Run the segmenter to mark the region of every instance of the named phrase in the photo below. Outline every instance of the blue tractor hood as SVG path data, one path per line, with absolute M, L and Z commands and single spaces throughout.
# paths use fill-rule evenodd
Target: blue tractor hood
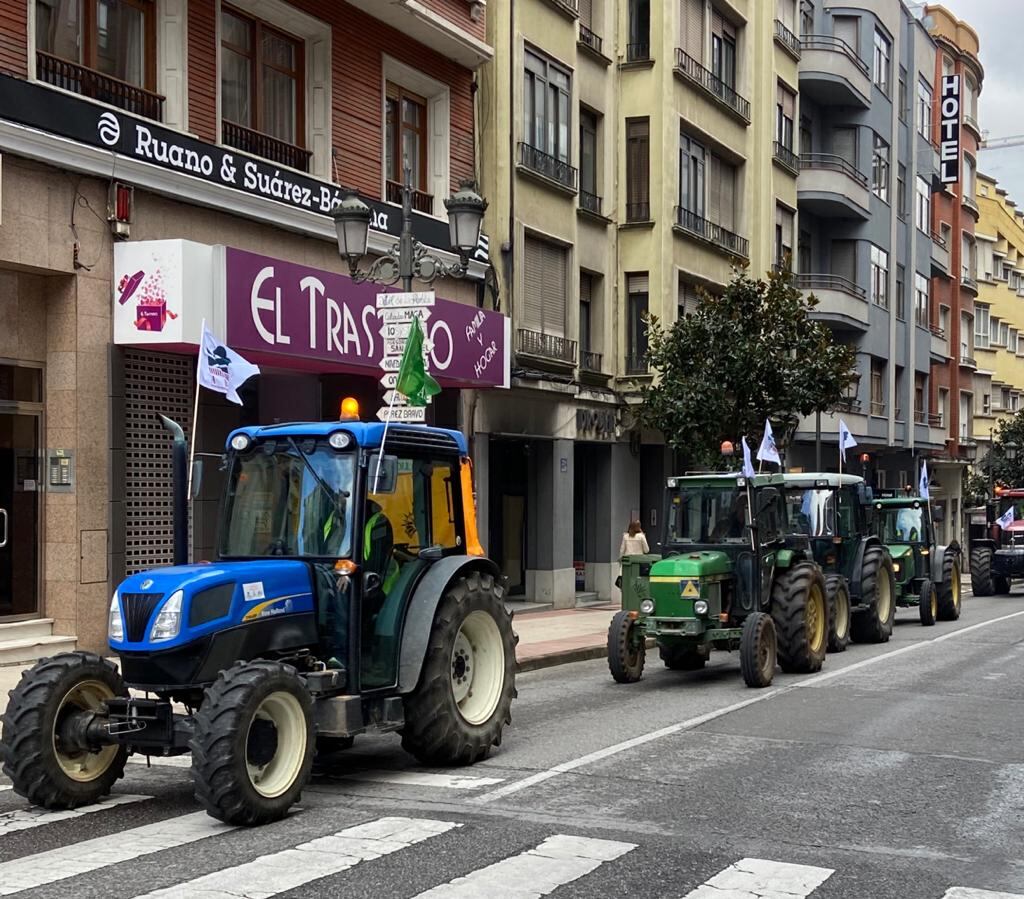
M 119 586 L 115 595 L 123 622 L 123 640 L 109 640 L 114 651 L 147 652 L 176 648 L 213 633 L 275 616 L 314 612 L 310 565 L 306 562 L 288 558 L 274 558 L 263 560 L 184 565 L 145 571 L 126 578 Z M 177 632 L 158 640 L 151 639 L 151 629 L 166 606 L 174 609 L 181 592 Z M 164 616 L 173 622 L 175 615 Z

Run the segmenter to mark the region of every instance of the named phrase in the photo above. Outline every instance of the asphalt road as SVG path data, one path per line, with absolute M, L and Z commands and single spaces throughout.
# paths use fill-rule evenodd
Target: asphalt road
M 965 600 L 961 621 L 922 629 L 913 610 L 900 610 L 892 641 L 829 656 L 821 675 L 777 676 L 772 689 L 756 691 L 743 687 L 736 656 L 716 655 L 703 673 L 668 672 L 652 652 L 643 682 L 627 686 L 614 685 L 602 660 L 521 674 L 512 730 L 491 759 L 470 769 L 430 772 L 412 765 L 393 737 L 363 738 L 333 775 L 317 778 L 304 794 L 302 807 L 286 820 L 257 830 L 231 830 L 198 812 L 185 767 L 131 765 L 108 805 L 67 816 L 30 810 L 0 779 L 0 896 L 361 897 L 608 897 L 702 899 L 1024 899 L 1024 590 L 1007 597 Z

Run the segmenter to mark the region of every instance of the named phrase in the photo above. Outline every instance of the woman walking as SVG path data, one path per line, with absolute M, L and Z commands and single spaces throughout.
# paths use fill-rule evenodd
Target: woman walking
M 620 558 L 627 555 L 645 554 L 649 553 L 649 548 L 648 543 L 644 534 L 639 520 L 632 520 L 629 524 L 627 531 L 623 535 L 620 550 Z

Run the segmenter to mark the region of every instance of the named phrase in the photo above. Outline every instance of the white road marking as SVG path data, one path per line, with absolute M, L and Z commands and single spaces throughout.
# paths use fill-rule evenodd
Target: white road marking
M 168 849 L 174 848 L 228 832 L 236 828 L 214 821 L 204 811 L 190 814 L 119 832 L 113 836 L 106 836 L 67 845 L 51 850 L 0 863 L 0 895 L 9 895 L 91 872 L 116 864 Z
M 759 691 L 750 698 L 720 709 L 629 739 L 557 765 L 465 801 L 474 804 L 486 804 L 519 792 L 563 774 L 662 738 L 695 728 L 754 704 L 803 688 L 813 687 L 831 680 L 910 652 L 1024 615 L 1023 610 L 973 625 L 862 660 L 835 670 L 816 674 L 788 685 Z
M 503 782 L 504 778 L 484 777 L 409 771 L 388 771 L 372 770 L 346 775 L 342 780 L 372 783 L 382 783 L 464 790 L 473 790 Z
M 11 790 L 13 789 L 12 785 L 0 785 L 0 792 Z
M 834 870 L 830 869 L 751 858 L 745 858 L 723 870 L 689 893 L 683 899 L 804 899 L 833 874 Z
M 944 894 L 942 899 L 1024 899 L 1024 894 L 999 892 L 985 890 L 960 887 L 953 887 Z
M 247 899 L 266 899 L 349 869 L 363 862 L 396 852 L 462 825 L 443 821 L 397 817 L 386 817 L 346 829 L 241 865 L 233 866 L 174 886 L 148 893 L 138 899 L 188 899 L 199 896 L 203 899 L 237 899 L 241 894 Z
M 173 756 L 152 756 L 148 757 L 144 755 L 134 754 L 129 757 L 128 762 L 145 766 L 149 764 L 155 767 L 164 767 L 191 768 L 191 754 L 187 753 L 183 755 Z
M 121 794 L 105 797 L 94 804 L 69 810 L 49 811 L 39 807 L 32 807 L 0 813 L 0 837 L 14 832 L 76 818 L 95 812 L 101 812 L 112 807 L 151 799 L 153 797 L 142 795 Z
M 552 892 L 558 888 L 590 873 L 604 863 L 618 858 L 636 848 L 636 844 L 555 834 L 546 839 L 537 847 L 475 871 L 419 894 L 415 899 L 479 899 L 483 896 L 499 896 L 503 899 L 537 899 Z

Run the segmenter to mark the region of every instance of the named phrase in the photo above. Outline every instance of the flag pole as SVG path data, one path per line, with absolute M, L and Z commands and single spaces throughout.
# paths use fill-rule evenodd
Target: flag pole
M 187 478 L 187 502 L 192 503 L 192 484 L 198 421 L 198 410 L 200 391 L 200 384 L 199 367 L 201 363 L 201 355 L 203 351 L 202 340 L 206 327 L 204 318 L 201 325 L 199 352 L 197 356 L 196 384 L 191 431 L 190 436 L 189 464 Z
M 398 392 L 397 385 L 392 392 L 391 402 L 389 403 L 387 415 L 385 419 L 380 449 L 378 453 L 378 458 L 372 486 L 371 493 L 375 493 L 379 482 L 379 477 L 386 439 L 396 397 Z

